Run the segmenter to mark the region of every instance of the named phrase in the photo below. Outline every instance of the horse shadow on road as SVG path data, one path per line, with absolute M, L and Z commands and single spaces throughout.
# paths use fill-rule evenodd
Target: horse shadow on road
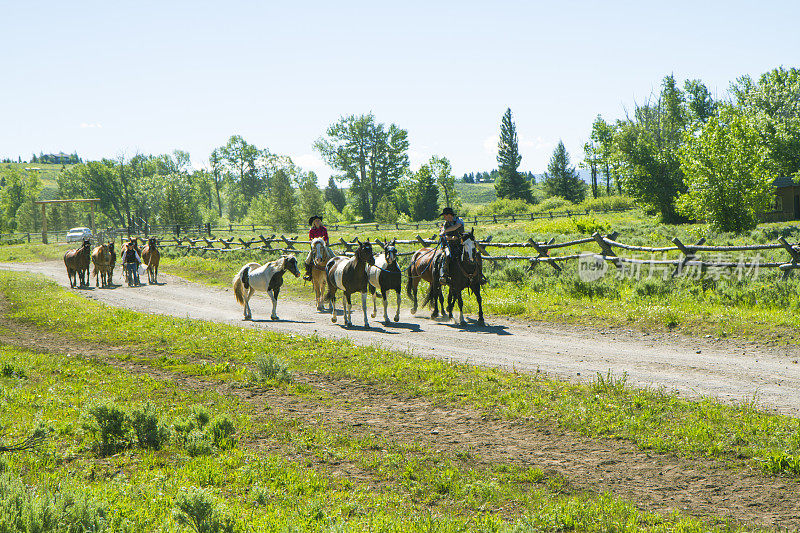
M 466 318 L 467 324 L 455 324 L 451 322 L 439 322 L 439 324 L 455 329 L 470 332 L 492 334 L 500 336 L 506 336 L 514 334 L 508 331 L 508 326 L 500 325 L 479 324 L 477 320 L 469 318 Z
M 262 319 L 249 319 L 248 322 L 259 323 L 286 323 L 307 324 L 311 324 L 315 322 L 310 321 L 292 320 L 279 318 L 275 320 L 268 318 L 264 318 Z

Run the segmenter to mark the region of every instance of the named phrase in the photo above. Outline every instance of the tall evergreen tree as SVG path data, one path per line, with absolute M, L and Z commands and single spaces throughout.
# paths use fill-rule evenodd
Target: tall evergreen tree
M 529 182 L 524 179 L 517 170 L 521 161 L 519 153 L 517 135 L 510 108 L 509 107 L 502 118 L 500 140 L 498 144 L 498 153 L 497 158 L 499 175 L 495 185 L 498 198 L 521 199 L 533 203 L 533 198 Z
M 435 177 L 429 164 L 424 164 L 413 176 L 413 186 L 411 204 L 412 216 L 414 220 L 435 220 L 439 216 L 438 203 L 438 189 Z
M 560 140 L 551 157 L 548 167 L 548 171 L 545 175 L 544 180 L 544 187 L 545 193 L 549 196 L 559 196 L 575 203 L 581 202 L 585 197 L 585 190 L 583 181 L 580 178 L 574 167 L 570 167 L 570 162 L 569 155 L 562 141 Z

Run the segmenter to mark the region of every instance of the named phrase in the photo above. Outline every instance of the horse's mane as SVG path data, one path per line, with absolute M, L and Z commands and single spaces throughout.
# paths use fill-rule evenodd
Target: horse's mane
M 330 259 L 337 256 L 330 247 L 325 241 L 324 237 L 316 237 L 310 241 L 311 248 L 314 249 L 317 242 L 321 242 L 328 257 Z

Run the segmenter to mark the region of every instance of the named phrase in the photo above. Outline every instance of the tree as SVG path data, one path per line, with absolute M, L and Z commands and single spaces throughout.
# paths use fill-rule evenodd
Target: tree
M 7 167 L 3 172 L 6 184 L 0 192 L 0 231 L 4 232 L 23 231 L 35 231 L 40 218 L 38 206 L 32 203 L 38 199 L 42 189 L 42 184 L 37 175 L 30 175 L 21 171 L 15 167 Z
M 763 144 L 751 117 L 741 110 L 730 106 L 724 106 L 718 115 L 708 119 L 699 135 L 687 137 L 687 141 L 680 151 L 680 158 L 688 190 L 678 199 L 678 209 L 687 216 L 710 223 L 715 230 L 741 232 L 755 228 L 761 215 L 768 210 L 774 195 L 773 181 L 776 176 L 769 171 L 768 150 Z
M 219 153 L 229 170 L 232 181 L 246 199 L 252 199 L 265 189 L 259 179 L 256 160 L 263 155 L 270 155 L 268 150 L 260 150 L 255 146 L 248 143 L 239 135 L 232 135 L 224 147 L 219 147 Z
M 223 180 L 222 169 L 222 158 L 220 149 L 218 148 L 212 150 L 209 160 L 211 167 L 211 174 L 213 177 L 213 181 L 217 202 L 218 216 L 222 218 L 222 205 L 220 192 Z
M 598 190 L 597 169 L 600 158 L 599 151 L 594 142 L 584 143 L 584 161 L 580 164 L 584 168 L 589 168 L 591 175 L 591 186 L 593 198 L 598 198 Z
M 317 175 L 313 172 L 300 173 L 298 181 L 299 208 L 301 221 L 304 217 L 307 218 L 313 215 L 321 215 L 324 208 L 324 201 L 323 194 L 317 184 Z
M 273 176 L 273 182 L 270 194 L 270 205 L 273 215 L 273 221 L 282 228 L 287 231 L 294 231 L 297 227 L 297 220 L 295 215 L 296 207 L 296 201 L 289 172 L 283 169 L 278 169 Z
M 429 164 L 423 164 L 417 172 L 412 175 L 411 182 L 408 187 L 410 191 L 410 199 L 411 215 L 414 220 L 435 220 L 439 216 L 438 201 L 438 188 L 431 168 Z
M 659 212 L 664 223 L 673 223 L 685 220 L 675 209 L 675 199 L 686 191 L 678 153 L 689 122 L 683 93 L 677 87 L 673 76 L 666 76 L 662 83 L 662 90 L 656 102 L 636 107 L 634 117 L 618 124 L 614 138 L 615 156 L 622 166 L 625 174 L 620 177 L 627 192 L 641 203 L 649 206 Z
M 548 196 L 559 196 L 577 204 L 585 199 L 585 192 L 584 183 L 580 178 L 574 167 L 570 167 L 570 162 L 569 155 L 562 141 L 560 140 L 551 157 L 548 167 L 548 171 L 545 175 L 543 184 L 545 192 Z
M 337 211 L 341 212 L 344 208 L 346 204 L 346 198 L 344 193 L 337 185 L 335 180 L 332 175 L 329 179 L 328 185 L 325 189 L 325 201 L 333 204 Z
M 706 86 L 699 80 L 686 80 L 684 86 L 688 108 L 692 119 L 701 123 L 705 123 L 716 111 L 717 105 Z
M 591 140 L 594 144 L 593 153 L 599 167 L 604 175 L 606 183 L 606 193 L 611 195 L 611 186 L 612 170 L 616 171 L 616 165 L 613 158 L 614 152 L 614 127 L 605 122 L 601 115 L 598 115 L 592 125 Z M 621 183 L 617 176 L 616 172 L 613 172 L 617 186 L 617 191 L 621 193 Z
M 502 118 L 497 158 L 499 175 L 495 185 L 498 198 L 522 199 L 533 204 L 533 198 L 529 182 L 523 179 L 517 170 L 521 161 L 518 148 L 518 141 L 515 127 L 509 107 Z
M 457 192 L 455 188 L 455 177 L 453 176 L 450 161 L 445 157 L 439 157 L 435 155 L 429 159 L 428 164 L 439 188 L 439 198 L 443 200 L 443 207 L 451 207 L 456 209 L 460 208 L 460 203 Z
M 761 136 L 762 142 L 767 148 L 768 163 L 776 174 L 782 176 L 791 176 L 800 172 L 800 68 L 785 69 L 780 67 L 763 74 L 757 82 L 746 76 L 740 77 L 731 89 L 739 107 L 754 119 L 753 124 Z
M 343 117 L 326 130 L 326 137 L 319 139 L 314 145 L 328 165 L 343 173 L 339 179 L 349 181 L 351 193 L 355 196 L 356 208 L 364 220 L 372 220 L 381 197 L 390 194 L 398 185 L 409 165 L 407 152 L 408 148 L 407 132 L 393 124 L 388 127 L 376 122 L 372 113 L 366 115 Z

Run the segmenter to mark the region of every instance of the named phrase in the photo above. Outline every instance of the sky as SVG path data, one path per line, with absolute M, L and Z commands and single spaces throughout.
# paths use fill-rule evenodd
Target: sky
M 725 98 L 730 83 L 745 73 L 755 77 L 775 67 L 800 67 L 800 1 L 776 1 L 514 1 L 296 2 L 192 1 L 0 2 L 0 157 L 30 157 L 31 153 L 76 152 L 85 159 L 188 150 L 195 168 L 206 166 L 210 152 L 236 133 L 258 147 L 290 156 L 297 165 L 316 172 L 324 184 L 331 173 L 312 146 L 341 115 L 373 113 L 379 122 L 396 124 L 408 131 L 412 169 L 434 155 L 449 157 L 455 175 L 496 168 L 497 141 L 503 112 L 511 107 L 519 136 L 522 170 L 543 173 L 558 139 L 563 140 L 574 164 L 579 163 L 595 117 L 599 114 L 611 122 L 658 90 L 664 76 L 673 73 L 678 80 L 701 79 L 718 98 Z

